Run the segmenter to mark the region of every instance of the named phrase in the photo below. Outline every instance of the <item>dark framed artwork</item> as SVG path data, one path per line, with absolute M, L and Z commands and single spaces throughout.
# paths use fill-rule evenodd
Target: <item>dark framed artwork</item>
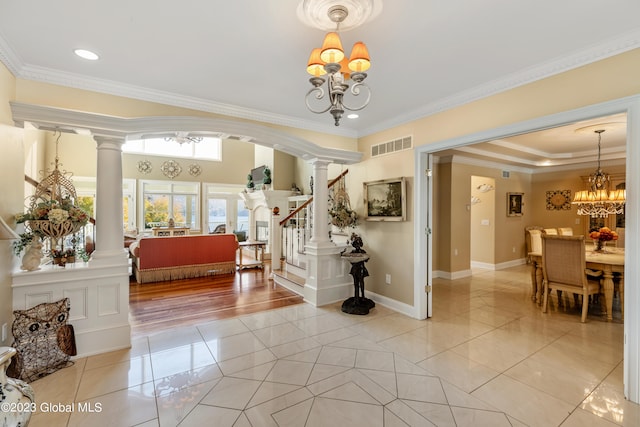
M 511 193 L 507 193 L 507 216 L 523 216 L 523 193 L 513 193 L 509 192 Z
M 406 181 L 404 177 L 374 181 L 364 183 L 364 195 L 365 217 L 367 221 L 406 221 Z
M 546 210 L 571 210 L 572 205 L 571 202 L 571 190 L 556 190 L 552 191 L 546 191 Z

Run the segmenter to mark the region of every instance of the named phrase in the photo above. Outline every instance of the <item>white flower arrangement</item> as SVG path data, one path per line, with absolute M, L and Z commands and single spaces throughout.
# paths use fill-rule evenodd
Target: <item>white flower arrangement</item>
M 69 212 L 63 209 L 57 208 L 53 208 L 55 209 L 51 209 L 48 213 L 48 217 L 50 222 L 56 224 L 61 224 L 69 218 Z

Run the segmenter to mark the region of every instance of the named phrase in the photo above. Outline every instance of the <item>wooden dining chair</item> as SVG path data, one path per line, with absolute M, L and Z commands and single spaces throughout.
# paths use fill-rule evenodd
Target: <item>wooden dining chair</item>
M 587 273 L 585 255 L 585 245 L 584 236 L 556 236 L 542 235 L 543 298 L 542 311 L 546 314 L 548 306 L 549 293 L 551 289 L 569 292 L 582 296 L 582 313 L 581 322 L 586 322 L 590 295 L 594 295 L 600 292 L 600 281 L 590 279 Z
M 541 236 L 543 227 L 537 226 L 529 226 L 525 228 L 525 240 L 527 259 L 526 257 L 527 263 L 530 263 L 530 258 L 528 254 L 532 252 L 540 253 L 542 248 L 541 243 Z

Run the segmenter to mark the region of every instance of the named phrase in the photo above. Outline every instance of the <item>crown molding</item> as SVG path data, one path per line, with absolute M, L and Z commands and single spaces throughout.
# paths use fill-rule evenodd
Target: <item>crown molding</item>
M 225 104 L 199 98 L 186 96 L 103 79 L 99 79 L 26 64 L 21 60 L 0 35 L 0 59 L 15 77 L 19 78 L 152 102 L 266 123 L 353 138 L 362 137 L 382 131 L 475 101 L 539 80 L 589 64 L 640 47 L 640 30 L 636 30 L 623 35 L 544 63 L 533 66 L 505 77 L 450 96 L 382 122 L 358 132 L 347 127 L 325 126 L 313 121 Z
M 388 120 L 381 122 L 375 126 L 362 130 L 358 136 L 362 137 L 366 136 L 460 106 L 561 73 L 605 59 L 640 47 L 640 30 L 635 30 L 623 35 L 575 52 L 544 63 L 538 64 L 507 76 L 450 96 Z
M 99 79 L 77 74 L 64 72 L 37 66 L 25 65 L 21 69 L 17 77 L 25 79 L 113 95 L 201 111 L 260 122 L 348 137 L 357 138 L 357 132 L 346 128 L 336 128 L 335 126 L 321 125 L 315 122 L 253 109 L 245 108 L 234 105 L 152 89 L 134 85 L 130 85 L 104 79 Z

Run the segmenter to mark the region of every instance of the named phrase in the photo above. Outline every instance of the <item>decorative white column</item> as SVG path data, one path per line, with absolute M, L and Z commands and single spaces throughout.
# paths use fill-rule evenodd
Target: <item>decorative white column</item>
M 125 140 L 113 138 L 96 137 L 97 147 L 96 207 L 96 248 L 92 256 L 92 263 L 111 263 L 115 260 L 107 260 L 111 258 L 117 258 L 126 264 L 126 252 L 123 245 L 124 234 L 122 217 L 123 213 L 122 175 L 122 146 Z
M 96 248 L 89 262 L 69 264 L 64 268 L 48 265 L 35 272 L 15 272 L 12 276 L 13 310 L 22 310 L 44 302 L 53 302 L 66 297 L 70 299 L 69 321 L 74 327 L 78 357 L 83 357 L 130 347 L 131 343 L 129 317 L 129 283 L 128 260 L 123 244 L 122 173 L 121 148 L 123 141 L 118 139 L 97 138 Z
M 328 233 L 328 179 L 327 168 L 330 161 L 322 159 L 317 159 L 312 162 L 313 166 L 314 190 L 313 201 L 312 236 L 305 248 L 307 260 L 307 276 L 303 292 L 304 300 L 318 307 L 348 298 L 352 288 L 347 269 L 339 254 L 347 247 L 337 245 L 330 240 Z

